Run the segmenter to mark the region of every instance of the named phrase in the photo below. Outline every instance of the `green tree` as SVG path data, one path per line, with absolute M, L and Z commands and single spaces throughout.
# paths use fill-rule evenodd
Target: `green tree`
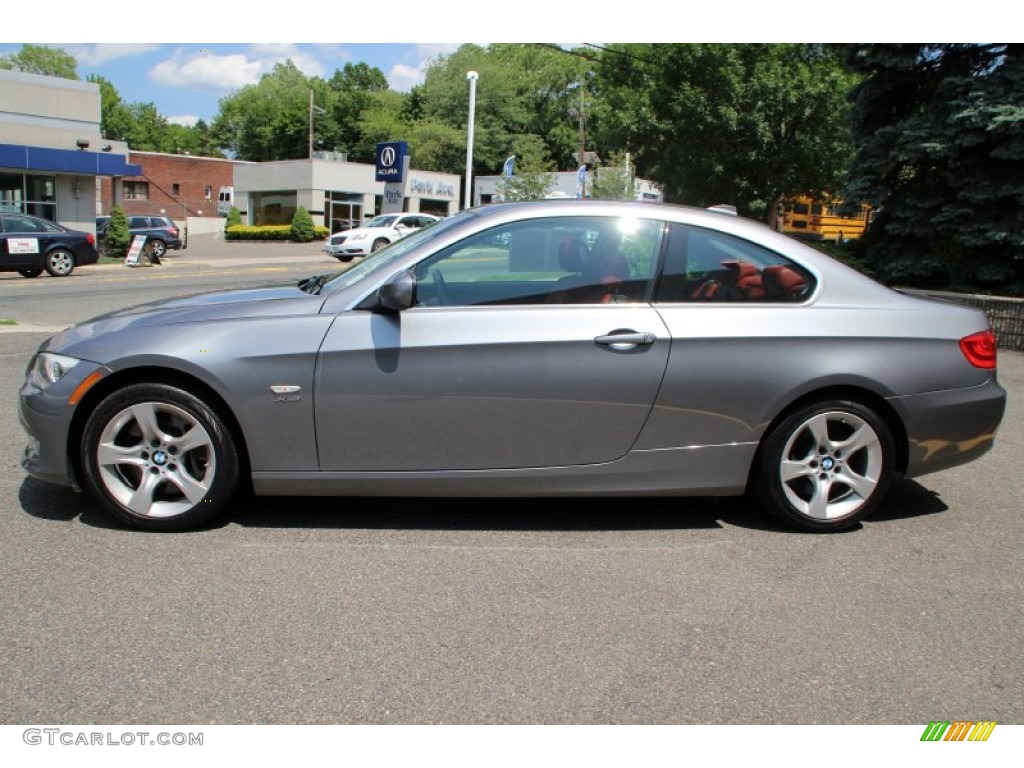
M 846 95 L 856 79 L 841 67 L 837 52 L 824 46 L 801 44 L 625 44 L 609 46 L 600 53 L 596 69 L 593 130 L 600 145 L 633 153 L 638 175 L 662 183 L 668 200 L 702 206 L 724 203 L 734 204 L 741 214 L 770 220 L 783 194 L 834 191 L 841 185 L 852 151 Z
M 520 136 L 535 136 L 540 140 L 557 168 L 575 168 L 572 153 L 578 151 L 577 120 L 573 111 L 579 103 L 579 91 L 588 63 L 553 46 L 500 44 L 483 47 L 467 44 L 448 56 L 438 57 L 427 65 L 424 84 L 410 94 L 410 113 L 414 120 L 426 120 L 445 125 L 462 135 L 464 144 L 468 126 L 469 88 L 466 77 L 468 71 L 477 71 L 475 114 L 474 174 L 492 174 L 498 171 Z M 449 173 L 464 169 L 464 151 L 462 165 L 446 168 Z
M 104 77 L 96 75 L 89 75 L 87 81 L 99 85 L 101 100 L 101 132 L 104 137 L 119 141 L 127 141 L 133 130 L 134 116 L 130 106 L 124 102 L 115 86 Z
M 315 227 L 312 218 L 307 209 L 299 205 L 294 213 L 291 224 L 291 228 L 290 239 L 298 242 L 311 242 L 315 237 Z
M 212 125 L 212 132 L 216 143 L 240 159 L 255 161 L 266 161 L 303 158 L 309 155 L 309 110 L 310 93 L 318 83 L 305 76 L 290 60 L 275 65 L 272 71 L 263 75 L 258 83 L 244 87 L 219 102 L 219 112 Z M 328 116 L 318 115 L 316 119 L 322 122 Z
M 1024 44 L 875 44 L 844 47 L 844 63 L 865 78 L 853 94 L 854 133 L 857 150 L 846 195 L 852 202 L 871 202 L 879 210 L 860 246 L 859 256 L 886 281 L 920 286 L 1024 292 L 1024 166 Z
M 0 56 L 0 69 L 15 70 L 35 74 L 51 76 L 74 80 L 78 80 L 77 63 L 74 57 L 62 49 L 29 44 L 24 44 L 18 53 Z
M 616 152 L 611 155 L 608 163 L 602 165 L 594 176 L 594 180 L 590 195 L 593 199 L 620 200 L 634 200 L 634 178 L 629 154 L 624 152 Z
M 497 184 L 497 193 L 504 201 L 516 201 L 542 199 L 549 193 L 554 183 L 554 178 L 551 172 L 553 164 L 548 155 L 546 147 L 538 137 L 526 135 L 517 138 L 514 145 L 517 151 L 514 173 L 511 177 L 502 177 Z
M 240 210 L 236 206 L 232 206 L 227 213 L 224 227 L 226 229 L 242 223 Z
M 114 205 L 111 209 L 104 239 L 104 247 L 106 255 L 118 258 L 124 258 L 130 246 L 132 238 L 129 230 L 128 223 L 124 210 L 120 205 Z

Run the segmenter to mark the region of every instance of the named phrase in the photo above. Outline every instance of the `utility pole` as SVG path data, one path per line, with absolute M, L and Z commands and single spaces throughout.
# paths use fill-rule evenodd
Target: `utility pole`
M 309 148 L 308 155 L 309 159 L 313 159 L 314 139 L 314 113 L 325 114 L 327 111 L 319 107 L 314 104 L 314 91 L 310 88 L 309 95 L 309 126 L 308 130 L 309 144 Z

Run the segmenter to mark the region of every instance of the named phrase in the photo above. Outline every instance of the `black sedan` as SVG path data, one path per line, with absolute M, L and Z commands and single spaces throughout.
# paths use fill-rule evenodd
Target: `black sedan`
M 38 277 L 45 269 L 51 276 L 62 277 L 70 275 L 76 266 L 96 263 L 98 256 L 94 234 L 88 232 L 72 230 L 48 220 L 20 213 L 0 213 L 0 271 L 16 271 L 26 277 Z

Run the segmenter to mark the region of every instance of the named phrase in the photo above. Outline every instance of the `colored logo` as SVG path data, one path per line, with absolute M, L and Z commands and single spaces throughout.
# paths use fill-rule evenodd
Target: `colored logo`
M 992 732 L 997 724 L 995 721 L 931 721 L 926 728 L 920 740 L 925 741 L 987 741 Z

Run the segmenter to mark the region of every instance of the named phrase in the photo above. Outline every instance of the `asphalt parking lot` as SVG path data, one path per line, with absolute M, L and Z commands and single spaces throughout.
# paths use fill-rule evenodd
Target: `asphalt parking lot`
M 1024 354 L 1002 352 L 999 375 L 1011 398 L 995 449 L 977 463 L 901 484 L 873 519 L 848 533 L 828 536 L 800 535 L 781 529 L 739 500 L 644 499 L 549 501 L 277 498 L 237 501 L 223 524 L 183 535 L 149 534 L 122 528 L 98 512 L 87 497 L 26 478 L 19 465 L 23 436 L 17 417 L 17 393 L 26 362 L 46 334 L 27 328 L 0 335 L 0 607 L 0 700 L 3 723 L 291 723 L 870 724 L 962 719 L 1020 723 L 1024 712 L 1024 529 L 1019 496 L 1024 440 Z M 242 256 L 265 267 L 275 260 L 303 259 L 330 266 L 312 245 L 293 254 L 244 252 L 225 242 L 220 256 L 193 244 L 172 257 L 167 274 Z M 69 293 L 59 311 L 70 316 L 95 298 Z

